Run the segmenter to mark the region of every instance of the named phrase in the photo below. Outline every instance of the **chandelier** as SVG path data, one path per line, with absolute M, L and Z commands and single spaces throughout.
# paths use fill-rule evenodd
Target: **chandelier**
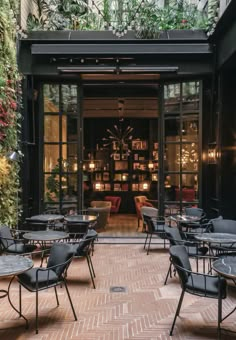
M 102 139 L 103 143 L 103 147 L 106 148 L 110 146 L 112 147 L 112 152 L 110 156 L 114 158 L 114 155 L 119 153 L 120 154 L 124 155 L 129 156 L 131 152 L 130 145 L 130 141 L 131 141 L 133 137 L 131 134 L 133 130 L 133 128 L 129 126 L 126 127 L 126 128 L 122 126 L 123 120 L 119 122 L 119 127 L 115 124 L 112 129 L 106 129 L 106 130 L 109 135 L 109 136 Z

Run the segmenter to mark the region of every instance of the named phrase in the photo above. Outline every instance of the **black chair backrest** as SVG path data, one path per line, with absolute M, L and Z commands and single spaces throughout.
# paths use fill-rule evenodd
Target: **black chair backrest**
M 204 216 L 204 212 L 203 209 L 195 207 L 186 207 L 185 210 L 186 215 L 191 216 L 195 216 L 200 218 Z
M 183 240 L 180 233 L 178 228 L 176 227 L 172 227 L 174 228 L 168 227 L 166 225 L 165 229 L 166 235 L 169 240 L 171 245 L 176 245 L 183 244 Z
M 88 246 L 92 244 L 92 243 L 95 239 L 97 236 L 97 232 L 93 229 L 89 229 L 87 233 L 85 234 L 83 238 L 79 243 L 75 253 L 75 256 L 82 256 L 84 255 L 84 251 Z
M 9 227 L 5 225 L 2 225 L 0 228 L 0 238 L 2 246 L 6 249 L 7 248 L 11 245 L 14 244 L 14 241 Z
M 62 265 L 57 267 L 53 269 L 59 277 L 61 276 L 68 265 L 67 263 L 65 264 L 71 257 L 72 260 L 73 254 L 74 256 L 73 250 L 70 244 L 63 243 L 59 243 L 55 242 L 52 246 L 50 252 L 50 254 L 47 265 L 47 268 L 62 264 Z
M 219 233 L 225 233 L 236 234 L 236 220 L 222 219 L 215 219 L 211 221 L 212 227 L 212 232 Z
M 175 267 L 178 273 L 179 277 L 181 281 L 182 287 L 183 287 L 188 280 L 189 275 L 188 274 L 188 273 L 182 270 L 178 267 L 181 267 L 189 271 L 192 271 L 191 266 L 189 259 L 189 257 L 185 246 L 181 245 L 175 245 L 171 247 L 170 247 L 169 251 L 171 256 L 171 261 Z
M 47 222 L 43 222 L 35 220 L 33 220 L 29 218 L 30 219 L 26 219 L 22 226 L 22 229 L 19 230 L 34 231 L 45 231 L 47 228 L 48 224 Z
M 71 222 L 67 222 L 66 227 L 67 232 L 73 234 L 81 235 L 81 237 L 85 234 L 86 234 L 88 229 L 88 225 L 87 223 Z

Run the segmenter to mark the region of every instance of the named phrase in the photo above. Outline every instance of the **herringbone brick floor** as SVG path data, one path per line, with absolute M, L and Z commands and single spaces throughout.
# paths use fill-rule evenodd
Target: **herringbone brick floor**
M 0 340 L 27 339 L 57 340 L 61 339 L 98 340 L 154 340 L 158 339 L 193 340 L 217 339 L 216 331 L 217 321 L 217 301 L 186 294 L 180 315 L 177 319 L 173 337 L 169 337 L 169 331 L 174 315 L 181 289 L 177 277 L 170 278 L 166 286 L 163 285 L 169 262 L 168 250 L 164 250 L 161 246 L 154 245 L 148 257 L 141 244 L 99 244 L 95 245 L 93 260 L 96 273 L 96 289 L 92 288 L 91 282 L 86 261 L 73 260 L 68 272 L 68 285 L 79 321 L 74 321 L 64 287 L 58 289 L 60 306 L 56 308 L 56 301 L 53 289 L 41 292 L 39 298 L 39 334 L 35 335 L 34 325 L 35 319 L 35 295 L 23 289 L 23 314 L 29 319 L 30 329 L 25 330 L 24 323 L 10 306 L 6 298 L 0 300 Z M 236 292 L 234 285 L 230 283 L 228 298 L 223 301 L 223 313 L 229 312 L 236 304 Z M 224 328 L 236 331 L 235 313 L 222 323 Z M 14 281 L 11 291 L 11 298 L 17 306 L 18 299 L 18 284 Z M 221 339 L 236 339 L 236 334 L 224 331 Z M 109 288 L 114 287 L 125 287 L 125 292 L 111 292 Z M 9 280 L 3 278 L 0 282 L 0 289 L 6 288 Z

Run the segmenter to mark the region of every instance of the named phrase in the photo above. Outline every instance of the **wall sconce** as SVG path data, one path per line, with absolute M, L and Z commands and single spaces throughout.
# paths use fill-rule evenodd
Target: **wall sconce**
M 208 164 L 216 164 L 217 156 L 216 148 L 214 147 L 212 147 L 208 149 Z

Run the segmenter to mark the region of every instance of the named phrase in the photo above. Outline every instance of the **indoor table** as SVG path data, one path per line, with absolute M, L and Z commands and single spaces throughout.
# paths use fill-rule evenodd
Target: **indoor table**
M 30 258 L 18 255 L 4 255 L 0 256 L 0 279 L 5 277 L 12 276 L 8 286 L 7 290 L 0 289 L 0 298 L 8 297 L 8 300 L 11 306 L 19 315 L 21 317 L 25 320 L 26 324 L 26 327 L 28 327 L 28 321 L 25 316 L 21 313 L 21 305 L 19 311 L 13 304 L 10 298 L 10 288 L 13 281 L 16 275 L 18 275 L 32 268 L 34 264 L 32 260 Z

